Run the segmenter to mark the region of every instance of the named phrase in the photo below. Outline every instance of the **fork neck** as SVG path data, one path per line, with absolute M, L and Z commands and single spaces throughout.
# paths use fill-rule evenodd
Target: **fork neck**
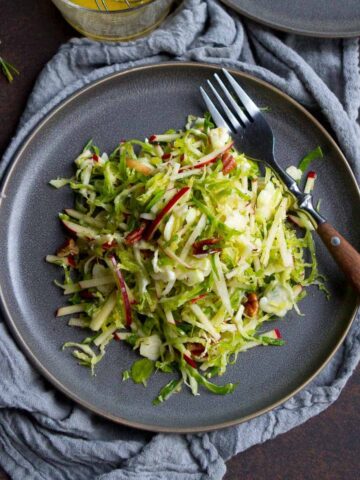
M 313 198 L 311 194 L 304 193 L 300 190 L 298 185 L 294 179 L 278 165 L 274 158 L 272 160 L 276 167 L 277 167 L 275 171 L 280 180 L 285 184 L 288 189 L 295 197 L 298 203 L 299 207 L 311 216 L 311 217 L 316 223 L 318 225 L 325 223 L 326 219 L 316 210 L 313 204 Z
M 315 208 L 313 203 L 313 199 L 311 194 L 307 194 L 301 193 L 301 198 L 297 197 L 299 205 L 300 208 L 306 212 L 314 219 L 318 226 L 326 222 L 326 220 Z

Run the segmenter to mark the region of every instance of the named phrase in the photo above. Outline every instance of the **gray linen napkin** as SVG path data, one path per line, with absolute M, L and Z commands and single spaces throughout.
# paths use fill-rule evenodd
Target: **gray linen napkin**
M 112 424 L 96 417 L 80 408 L 52 389 L 29 364 L 9 334 L 5 325 L 0 319 L 0 359 L 1 365 L 0 390 L 0 463 L 13 479 L 46 480 L 78 479 L 119 480 L 192 480 L 221 479 L 225 472 L 225 460 L 257 443 L 261 443 L 300 424 L 325 409 L 336 400 L 360 358 L 360 322 L 357 318 L 344 344 L 322 373 L 300 393 L 273 411 L 241 425 L 207 434 L 187 435 L 153 435 Z M 356 122 L 360 104 L 359 39 L 341 40 L 319 40 L 274 33 L 270 30 L 243 19 L 214 0 L 186 0 L 182 7 L 149 37 L 124 44 L 99 44 L 86 39 L 74 39 L 65 45 L 44 69 L 37 82 L 21 121 L 19 130 L 0 164 L 0 177 L 4 172 L 19 144 L 39 120 L 55 105 L 79 88 L 104 75 L 130 67 L 173 59 L 211 62 L 251 73 L 275 85 L 314 111 L 322 115 L 332 127 L 339 143 L 356 173 L 360 174 L 360 129 Z

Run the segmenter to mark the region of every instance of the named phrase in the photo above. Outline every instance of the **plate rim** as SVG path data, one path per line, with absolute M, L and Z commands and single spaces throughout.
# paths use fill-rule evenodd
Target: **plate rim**
M 352 325 L 359 307 L 359 301 L 357 302 L 346 327 L 336 344 L 324 361 L 304 382 L 281 399 L 264 408 L 243 417 L 202 427 L 168 427 L 152 425 L 131 421 L 105 411 L 81 398 L 60 382 L 41 362 L 28 345 L 17 326 L 6 303 L 2 287 L 0 283 L 0 307 L 3 313 L 7 325 L 21 350 L 37 370 L 51 384 L 68 398 L 76 402 L 78 406 L 85 408 L 92 413 L 121 425 L 147 431 L 163 433 L 195 433 L 208 432 L 241 424 L 266 413 L 281 405 L 294 396 L 308 385 L 325 367 L 335 354 L 345 339 Z M 115 78 L 142 71 L 158 69 L 170 69 L 180 67 L 187 68 L 219 70 L 221 66 L 215 64 L 191 62 L 172 61 L 131 68 L 109 74 L 82 87 L 65 99 L 61 101 L 46 114 L 33 128 L 13 155 L 9 165 L 6 170 L 0 188 L 0 200 L 6 193 L 6 188 L 23 153 L 31 142 L 53 117 L 74 100 L 99 85 Z M 246 78 L 263 87 L 280 95 L 304 114 L 308 119 L 325 137 L 331 144 L 341 160 L 355 187 L 360 205 L 360 189 L 352 170 L 340 148 L 325 127 L 303 106 L 284 92 L 265 81 L 254 76 L 234 69 L 227 69 L 237 77 Z M 2 206 L 2 202 L 0 202 L 0 213 Z
M 268 21 L 261 18 L 251 13 L 249 13 L 247 9 L 243 7 L 235 5 L 232 0 L 219 0 L 224 4 L 236 12 L 242 15 L 255 22 L 270 28 L 287 33 L 301 35 L 308 37 L 317 38 L 337 39 L 346 38 L 354 38 L 360 36 L 360 25 L 356 31 L 346 32 L 340 31 L 335 33 L 330 31 L 317 32 L 312 30 L 303 29 L 299 29 L 287 26 L 280 23 Z

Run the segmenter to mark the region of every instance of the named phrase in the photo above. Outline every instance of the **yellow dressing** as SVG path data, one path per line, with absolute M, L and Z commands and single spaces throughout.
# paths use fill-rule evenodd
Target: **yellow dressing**
M 97 0 L 97 2 L 94 0 L 71 0 L 73 3 L 86 8 L 92 9 L 99 10 L 98 4 L 103 11 L 104 9 L 102 0 Z M 105 0 L 108 10 L 120 10 L 129 8 L 129 6 L 125 0 L 118 1 L 114 0 Z M 140 1 L 129 0 L 128 2 L 131 6 L 134 5 L 134 6 L 147 3 L 151 0 L 144 0 Z

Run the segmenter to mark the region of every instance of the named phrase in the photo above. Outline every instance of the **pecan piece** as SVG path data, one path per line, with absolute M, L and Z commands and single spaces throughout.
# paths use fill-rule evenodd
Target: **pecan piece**
M 146 223 L 144 222 L 142 222 L 139 227 L 134 230 L 128 234 L 127 234 L 125 238 L 125 242 L 127 245 L 131 245 L 135 243 L 140 241 L 142 238 L 144 231 L 146 227 Z
M 234 157 L 227 151 L 222 156 L 223 169 L 222 170 L 223 174 L 227 174 L 228 173 L 235 168 L 236 168 L 237 165 Z
M 193 244 L 193 251 L 194 255 L 209 254 L 220 252 L 222 249 L 218 247 L 218 245 L 221 240 L 220 238 L 208 238 L 210 239 L 206 239 L 198 241 Z
M 188 343 L 187 346 L 187 348 L 192 355 L 198 356 L 202 354 L 204 352 L 205 348 L 202 344 L 198 343 Z
M 255 317 L 258 312 L 259 308 L 259 304 L 257 296 L 255 293 L 251 293 L 247 295 L 247 300 L 245 304 L 244 303 L 245 310 L 245 314 L 250 317 Z
M 57 256 L 61 257 L 65 257 L 77 255 L 79 254 L 79 249 L 75 242 L 71 237 L 70 239 L 68 239 L 58 251 Z

